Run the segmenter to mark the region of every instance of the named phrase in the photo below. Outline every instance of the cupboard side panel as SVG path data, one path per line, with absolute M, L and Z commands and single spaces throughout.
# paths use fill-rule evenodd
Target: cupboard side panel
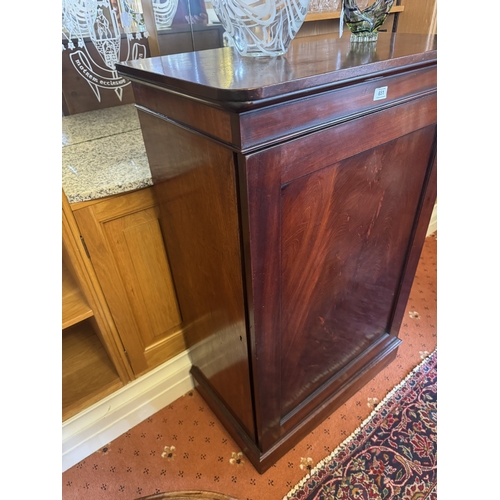
M 391 322 L 391 333 L 396 334 L 400 329 L 409 296 L 428 229 L 437 195 L 437 164 L 436 151 L 437 137 L 435 139 L 427 177 L 424 188 L 411 243 L 411 248 L 408 255 L 403 275 L 397 295 L 397 302 Z
M 160 222 L 180 308 L 186 343 L 190 349 L 193 365 L 203 376 L 219 399 L 240 423 L 250 437 L 255 438 L 251 393 L 241 261 L 234 158 L 231 150 L 149 113 L 140 111 L 139 115 L 155 190 L 160 209 Z

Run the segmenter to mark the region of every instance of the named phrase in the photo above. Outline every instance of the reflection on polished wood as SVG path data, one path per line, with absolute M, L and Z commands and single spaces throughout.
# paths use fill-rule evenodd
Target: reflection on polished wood
M 146 71 L 151 83 L 168 90 L 180 92 L 185 97 L 209 102 L 214 107 L 242 111 L 270 105 L 274 103 L 295 99 L 301 95 L 311 95 L 311 88 L 315 88 L 314 94 L 327 89 L 344 85 L 346 80 L 359 81 L 363 78 L 402 73 L 401 68 L 429 64 L 436 54 L 437 38 L 410 34 L 401 37 L 396 34 L 380 33 L 374 50 L 365 46 L 351 46 L 348 33 L 339 40 L 338 34 L 306 37 L 295 39 L 285 57 L 269 58 L 243 57 L 230 47 L 221 49 L 187 53 L 139 60 L 118 64 L 118 68 L 134 82 L 135 78 L 143 77 Z M 136 103 L 141 105 L 136 95 Z
M 250 376 L 247 363 L 248 351 L 246 332 L 240 244 L 238 233 L 238 209 L 235 170 L 231 151 L 201 136 L 193 134 L 150 114 L 140 112 L 139 116 L 143 130 L 148 131 L 144 136 L 152 176 L 161 188 L 156 190 L 161 215 L 160 219 L 183 323 L 185 338 L 193 358 L 209 377 L 214 377 L 213 383 L 220 397 L 229 403 L 235 416 L 248 434 L 254 435 L 251 399 Z M 168 159 L 164 152 L 169 150 Z

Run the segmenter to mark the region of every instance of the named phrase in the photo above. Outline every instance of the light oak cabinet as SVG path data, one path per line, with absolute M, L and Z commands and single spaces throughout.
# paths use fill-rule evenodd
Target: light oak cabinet
M 151 188 L 92 201 L 70 205 L 63 192 L 63 211 L 62 238 L 63 242 L 62 283 L 62 421 L 66 420 L 119 389 L 136 378 L 170 359 L 186 349 L 177 299 L 170 274 L 170 269 L 158 221 L 158 207 Z
M 77 205 L 73 209 L 73 213 L 86 246 L 91 262 L 122 344 L 134 378 L 147 372 L 186 349 L 181 326 L 182 322 L 158 219 L 158 207 L 151 188 L 141 190 Z
M 399 33 L 414 33 L 437 34 L 437 4 L 436 0 L 403 0 L 405 14 L 400 17 L 397 27 Z

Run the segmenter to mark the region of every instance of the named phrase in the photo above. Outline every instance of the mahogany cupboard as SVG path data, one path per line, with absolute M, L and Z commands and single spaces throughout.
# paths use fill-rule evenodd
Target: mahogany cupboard
M 377 45 L 350 45 L 348 34 L 340 40 L 336 35 L 295 39 L 287 55 L 275 59 L 243 58 L 229 48 L 152 58 L 118 65 L 118 72 L 131 79 L 160 211 L 160 221 L 187 341 L 190 345 L 196 386 L 260 473 L 264 471 L 395 357 L 399 343 L 398 332 L 436 196 L 436 39 L 418 35 L 380 34 Z

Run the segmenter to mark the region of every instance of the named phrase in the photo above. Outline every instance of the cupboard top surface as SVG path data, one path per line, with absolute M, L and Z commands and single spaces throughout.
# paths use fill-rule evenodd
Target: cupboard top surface
M 314 36 L 295 39 L 286 55 L 275 58 L 262 58 L 242 57 L 231 47 L 142 59 L 118 64 L 117 71 L 136 82 L 146 82 L 193 97 L 215 101 L 220 101 L 220 105 L 231 108 L 250 108 L 317 90 L 338 86 L 353 80 L 396 71 L 400 68 L 412 67 L 435 63 L 437 59 L 437 36 L 431 35 L 380 33 L 377 44 L 351 45 L 347 31 L 340 40 L 337 34 Z

